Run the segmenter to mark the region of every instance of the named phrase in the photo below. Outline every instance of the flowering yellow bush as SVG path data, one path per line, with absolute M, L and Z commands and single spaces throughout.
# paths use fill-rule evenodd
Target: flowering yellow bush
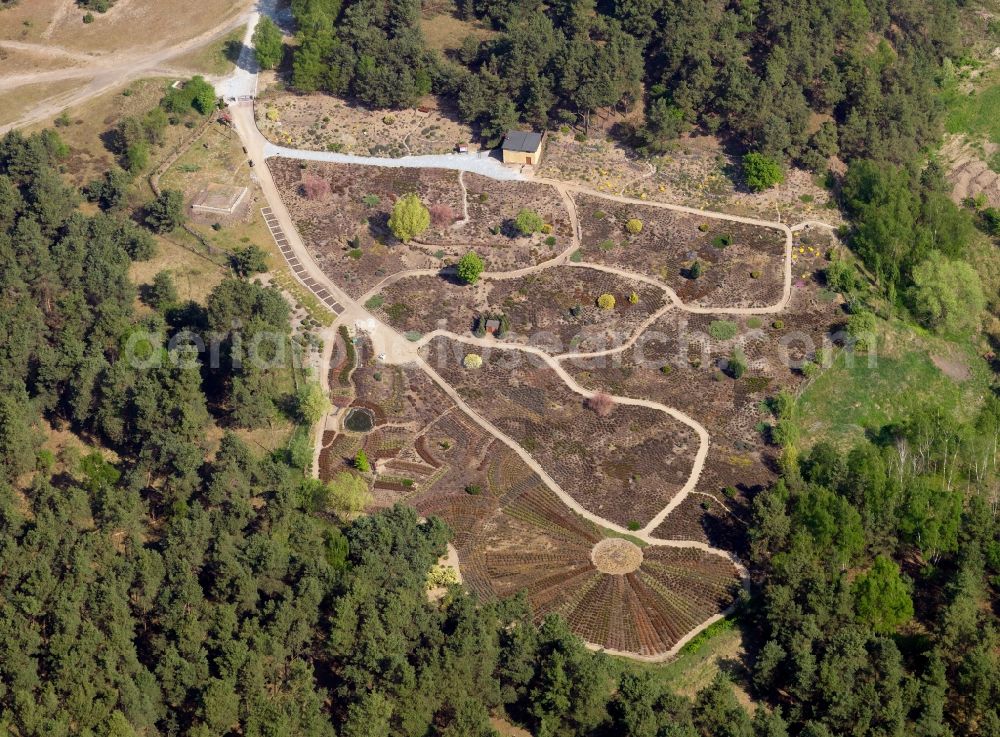
M 608 310 L 612 309 L 616 306 L 616 301 L 613 295 L 605 293 L 599 296 L 597 300 L 597 304 L 601 309 Z
M 467 354 L 463 360 L 463 364 L 466 369 L 478 369 L 482 367 L 483 362 L 482 357 L 476 354 Z
M 459 584 L 457 573 L 453 568 L 443 565 L 437 564 L 427 574 L 426 588 L 431 589 Z
M 627 232 L 634 235 L 640 233 L 643 227 L 643 224 L 641 220 L 634 218 L 627 220 L 625 227 Z

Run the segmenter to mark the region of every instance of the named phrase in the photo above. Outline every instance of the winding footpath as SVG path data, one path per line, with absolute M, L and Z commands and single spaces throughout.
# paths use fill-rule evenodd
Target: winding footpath
M 435 330 L 411 342 L 366 309 L 363 303 L 387 286 L 405 277 L 441 274 L 439 269 L 412 269 L 389 276 L 359 298 L 352 298 L 324 272 L 304 243 L 266 164 L 255 167 L 255 176 L 273 217 L 280 225 L 292 255 L 305 269 L 291 272 L 308 290 L 326 289 L 345 309 L 338 319 L 369 335 L 375 352 L 387 364 L 413 364 L 425 372 L 467 416 L 509 448 L 573 511 L 603 528 L 636 538 L 649 545 L 693 548 L 728 558 L 744 581 L 748 571 L 732 553 L 695 540 L 669 540 L 654 536 L 653 532 L 685 498 L 696 491 L 710 448 L 710 434 L 702 424 L 678 409 L 649 400 L 620 396 L 612 397 L 617 404 L 648 408 L 665 414 L 692 429 L 700 439 L 686 483 L 640 531 L 630 531 L 586 509 L 561 487 L 530 453 L 473 408 L 460 395 L 426 360 L 420 350 L 437 337 L 475 347 L 524 352 L 540 358 L 571 391 L 587 399 L 595 394 L 582 386 L 564 369 L 563 361 L 615 354 L 631 348 L 658 319 L 673 309 L 698 314 L 760 315 L 784 311 L 791 296 L 793 233 L 809 227 L 834 228 L 826 223 L 810 221 L 793 225 L 604 193 L 576 184 L 541 178 L 529 180 L 554 187 L 562 199 L 573 230 L 570 246 L 552 259 L 536 265 L 504 272 L 486 272 L 481 276 L 487 280 L 512 279 L 561 265 L 599 270 L 655 286 L 666 294 L 669 301 L 641 324 L 623 344 L 602 351 L 550 354 L 540 348 L 457 334 L 446 330 Z M 581 244 L 581 230 L 573 192 L 625 204 L 666 209 L 707 218 L 730 221 L 779 230 L 785 235 L 782 296 L 775 304 L 760 307 L 716 307 L 685 304 L 671 288 L 655 278 L 614 267 L 569 260 Z M 270 158 L 372 166 L 414 168 L 442 168 L 458 171 L 463 197 L 463 218 L 454 227 L 462 227 L 469 219 L 464 173 L 470 172 L 505 181 L 526 180 L 524 176 L 491 158 L 465 155 L 407 156 L 394 159 L 358 156 L 322 151 L 306 151 L 277 146 L 268 141 L 258 129 L 253 104 L 239 98 L 254 95 L 257 75 L 243 68 L 224 84 L 234 127 L 253 162 L 263 164 Z M 711 617 L 678 641 L 669 651 L 649 658 L 628 652 L 607 651 L 642 660 L 659 661 L 670 657 L 701 630 L 722 617 L 724 613 Z M 247 39 L 252 32 L 254 20 L 247 27 Z
M 422 368 L 467 412 L 474 416 L 481 425 L 510 447 L 541 476 L 565 504 L 582 516 L 602 526 L 623 534 L 634 535 L 648 544 L 695 548 L 732 558 L 729 553 L 696 541 L 678 541 L 655 538 L 650 534 L 665 518 L 694 488 L 699 478 L 708 453 L 709 437 L 707 430 L 695 420 L 677 409 L 649 400 L 612 395 L 615 404 L 645 407 L 662 412 L 693 429 L 699 438 L 699 446 L 692 463 L 692 469 L 685 484 L 663 509 L 640 531 L 631 531 L 587 510 L 560 487 L 522 447 L 461 400 L 457 392 L 422 360 Z M 597 393 L 584 388 L 567 372 L 560 362 L 541 349 L 531 346 L 505 344 L 489 339 L 464 336 L 445 330 L 435 330 L 422 337 L 415 345 L 420 348 L 439 336 L 456 342 L 485 349 L 495 349 L 527 353 L 538 357 L 575 393 L 585 398 L 591 398 Z

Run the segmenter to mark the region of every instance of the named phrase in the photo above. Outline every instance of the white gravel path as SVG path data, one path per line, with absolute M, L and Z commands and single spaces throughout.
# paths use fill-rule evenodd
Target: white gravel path
M 312 151 L 278 146 L 268 142 L 264 147 L 264 154 L 266 158 L 277 157 L 301 160 L 360 165 L 406 168 L 430 168 L 447 169 L 472 172 L 498 180 L 522 180 L 526 179 L 519 171 L 505 167 L 498 159 L 483 155 L 469 154 L 419 155 L 394 158 L 365 156 L 325 151 Z

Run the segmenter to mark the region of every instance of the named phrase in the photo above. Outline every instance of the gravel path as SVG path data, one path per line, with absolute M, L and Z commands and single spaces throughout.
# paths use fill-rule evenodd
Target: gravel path
M 325 151 L 311 151 L 278 146 L 269 142 L 264 145 L 264 157 L 278 157 L 310 161 L 402 168 L 433 168 L 472 172 L 498 180 L 512 181 L 526 179 L 518 171 L 507 168 L 496 158 L 474 154 L 455 154 L 407 156 L 396 158 L 364 156 Z
M 516 453 L 569 508 L 605 528 L 636 537 L 651 545 L 694 548 L 728 558 L 745 581 L 748 572 L 733 554 L 698 541 L 660 539 L 651 533 L 697 487 L 711 443 L 707 428 L 679 410 L 650 400 L 614 396 L 617 403 L 644 407 L 661 411 L 693 429 L 699 437 L 699 447 L 693 457 L 691 471 L 682 489 L 643 529 L 631 532 L 589 511 L 572 498 L 524 448 L 467 404 L 452 385 L 439 375 L 419 353 L 419 348 L 437 335 L 474 346 L 526 351 L 540 357 L 572 391 L 587 398 L 594 394 L 580 385 L 564 368 L 561 361 L 587 354 L 566 354 L 554 357 L 534 347 L 503 345 L 493 340 L 474 338 L 436 329 L 413 344 L 362 307 L 366 297 L 399 278 L 417 273 L 438 273 L 432 270 L 418 270 L 388 277 L 359 300 L 350 299 L 316 263 L 302 241 L 263 161 L 270 157 L 348 164 L 409 168 L 438 168 L 472 172 L 499 180 L 527 180 L 520 172 L 504 167 L 498 160 L 474 155 L 434 155 L 393 158 L 371 157 L 320 151 L 306 151 L 277 146 L 267 141 L 258 129 L 251 104 L 230 105 L 235 126 L 251 157 L 263 165 L 258 168 L 259 184 L 275 216 L 282 223 L 293 250 L 318 283 L 325 284 L 345 308 L 342 320 L 369 334 L 378 353 L 383 354 L 386 363 L 412 363 L 419 367 L 449 396 L 457 408 Z M 685 306 L 671 289 L 654 279 L 612 267 L 578 264 L 654 284 L 667 293 L 671 300 L 639 328 L 625 345 L 596 354 L 616 352 L 632 345 L 657 318 L 673 308 L 694 312 L 722 312 L 746 315 L 779 312 L 786 307 L 791 291 L 791 253 L 794 232 L 809 227 L 831 227 L 819 222 L 801 223 L 791 227 L 779 221 L 768 221 L 600 193 L 581 186 L 548 179 L 530 179 L 555 186 L 562 197 L 574 227 L 571 246 L 546 263 L 505 274 L 484 274 L 484 278 L 501 278 L 533 272 L 559 264 L 571 264 L 568 257 L 581 243 L 580 228 L 572 192 L 582 192 L 618 202 L 656 207 L 776 229 L 785 234 L 784 291 L 780 302 L 764 308 L 706 308 Z M 725 613 L 711 617 L 687 634 L 668 652 L 649 659 L 627 651 L 615 654 L 642 660 L 662 660 L 676 653 L 683 644 Z M 244 69 L 237 72 L 226 89 L 250 95 L 248 83 L 257 76 Z
M 644 407 L 662 412 L 693 429 L 699 437 L 699 448 L 692 461 L 692 469 L 685 484 L 663 509 L 640 531 L 631 531 L 587 510 L 562 488 L 527 451 L 469 406 L 447 382 L 422 361 L 422 366 L 462 409 L 471 415 L 478 423 L 516 452 L 553 490 L 565 504 L 582 516 L 600 525 L 623 534 L 632 535 L 650 544 L 695 548 L 732 559 L 730 553 L 696 541 L 668 540 L 652 537 L 651 533 L 688 495 L 696 486 L 705 463 L 710 443 L 708 432 L 699 422 L 677 409 L 649 400 L 618 396 L 611 396 L 616 404 Z M 426 334 L 416 344 L 417 348 L 425 345 L 436 337 L 443 337 L 475 347 L 525 352 L 539 357 L 575 393 L 588 399 L 597 393 L 585 389 L 568 373 L 559 361 L 540 349 L 530 346 L 504 344 L 492 339 L 464 336 L 445 330 L 435 330 Z M 588 354 L 574 354 L 579 357 Z M 641 334 L 637 333 L 632 342 Z

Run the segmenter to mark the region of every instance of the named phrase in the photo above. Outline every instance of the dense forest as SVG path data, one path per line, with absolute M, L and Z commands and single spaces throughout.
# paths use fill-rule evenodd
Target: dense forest
M 821 0 L 805 3 L 788 0 L 561 0 L 544 4 L 536 0 L 459 0 L 457 11 L 462 18 L 483 20 L 496 33 L 485 41 L 471 34 L 448 59 L 429 50 L 420 32 L 418 0 L 293 0 L 300 42 L 294 52 L 292 83 L 299 89 L 348 94 L 371 106 L 408 107 L 430 90 L 457 99 L 463 119 L 478 126 L 486 140 L 495 141 L 502 131 L 520 121 L 538 127 L 567 124 L 587 129 L 595 112 L 644 111 L 644 122 L 626 132 L 632 143 L 649 152 L 661 151 L 683 131 L 694 128 L 722 135 L 740 147 L 794 160 L 819 171 L 832 154 L 848 159 L 867 157 L 908 164 L 936 136 L 940 109 L 933 96 L 943 59 L 960 55 L 955 0 Z
M 783 448 L 779 482 L 755 495 L 749 532 L 752 584 L 737 613 L 754 655 L 745 687 L 754 703 L 746 708 L 723 675 L 691 699 L 669 691 L 653 670 L 589 652 L 558 617 L 536 623 L 523 600 L 480 602 L 455 586 L 437 603 L 427 600 L 427 577 L 445 548 L 449 530 L 402 507 L 355 519 L 350 490 L 306 478 L 312 450 L 305 432 L 271 454 L 252 448 L 232 430 L 266 426 L 277 414 L 308 422 L 314 395 L 291 393 L 279 369 L 234 362 L 232 329 L 290 335 L 290 310 L 282 294 L 253 280 L 262 258 L 250 249 L 234 255 L 231 274 L 201 303 L 180 301 L 166 273 L 139 291 L 129 269 L 156 252 L 152 232 L 170 231 L 182 221 L 177 195 L 168 191 L 133 212 L 125 192 L 173 115 L 213 102 L 196 83 L 144 117 L 125 120 L 109 137 L 121 164 L 79 193 L 59 176 L 67 150 L 55 131 L 0 138 L 0 731 L 18 736 L 194 736 L 489 737 L 493 715 L 523 726 L 538 737 L 1000 737 L 1000 399 L 954 414 L 929 407 L 866 436 L 847 451 L 796 437 L 791 396 L 772 397 L 770 439 Z M 961 55 L 953 0 L 647 0 L 460 2 L 456 12 L 494 29 L 489 41 L 470 37 L 447 59 L 429 51 L 420 34 L 419 3 L 404 0 L 292 0 L 299 36 L 291 71 L 295 87 L 353 96 L 370 106 L 409 106 L 428 91 L 455 97 L 462 116 L 492 141 L 511 125 L 592 127 L 595 114 L 642 110 L 642 121 L 619 132 L 643 152 L 658 153 L 688 129 L 717 133 L 733 146 L 823 170 L 832 155 L 847 164 L 835 187 L 859 266 L 834 260 L 825 271 L 826 284 L 846 297 L 847 326 L 864 333 L 874 313 L 887 311 L 947 337 L 966 337 L 977 329 L 986 298 L 970 254 L 978 222 L 951 202 L 940 168 L 922 153 L 940 134 L 936 84 L 944 59 Z M 187 348 L 187 330 L 223 335 L 217 365 Z M 66 430 L 86 443 L 87 453 L 54 455 L 47 440 Z M 222 439 L 209 448 L 208 430 L 221 428 Z
M 525 124 L 539 129 L 568 126 L 587 132 L 595 115 L 642 111 L 641 117 L 623 116 L 612 132 L 647 156 L 663 153 L 686 131 L 716 134 L 735 150 L 825 173 L 834 160 L 850 168 L 844 177 L 828 177 L 855 229 L 851 242 L 879 288 L 894 306 L 919 313 L 912 300 L 915 270 L 930 257 L 950 260 L 943 269 L 962 272 L 973 219 L 952 203 L 940 168 L 927 164 L 927 151 L 940 141 L 943 110 L 940 81 L 963 53 L 958 32 L 960 4 L 952 0 L 829 0 L 805 3 L 788 0 L 626 0 L 494 1 L 460 0 L 454 10 L 461 18 L 483 21 L 494 33 L 486 40 L 470 34 L 455 53 L 443 55 L 428 49 L 420 29 L 421 3 L 411 0 L 293 0 L 299 42 L 292 54 L 291 82 L 296 89 L 346 95 L 374 107 L 407 107 L 429 92 L 454 98 L 462 119 L 476 127 L 486 142 L 494 145 L 509 128 Z
M 140 317 L 128 266 L 156 248 L 148 232 L 118 208 L 86 216 L 57 172 L 66 149 L 54 131 L 26 137 L 14 132 L 0 141 L 0 384 L 0 725 L 16 735 L 218 735 L 475 736 L 492 734 L 490 715 L 501 715 L 541 737 L 753 737 L 861 735 L 1000 735 L 1000 668 L 995 587 L 1000 583 L 1000 527 L 996 486 L 1000 403 L 992 398 L 965 424 L 931 410 L 880 431 L 844 455 L 823 443 L 800 455 L 787 419 L 795 404 L 784 394 L 773 400 L 774 437 L 785 446 L 783 479 L 755 499 L 751 536 L 755 585 L 739 616 L 759 638 L 750 686 L 758 707 L 751 714 L 722 675 L 693 699 L 674 695 L 652 673 L 588 651 L 557 617 L 535 624 L 523 600 L 480 603 L 456 586 L 436 604 L 427 599 L 427 579 L 449 536 L 445 526 L 402 507 L 349 521 L 339 513 L 335 489 L 307 478 L 293 448 L 262 455 L 229 432 L 209 455 L 204 436 L 208 423 L 234 423 L 232 386 L 240 379 L 180 347 L 137 350 L 129 338 L 141 330 L 170 337 L 189 327 L 222 329 L 234 321 L 288 330 L 288 310 L 279 294 L 241 275 L 227 278 L 202 305 L 145 295 L 158 309 Z M 69 429 L 101 451 L 55 458 L 44 446 L 46 427 Z
M 288 308 L 280 294 L 241 275 L 225 279 L 202 304 L 179 304 L 160 278 L 143 298 L 157 309 L 141 317 L 128 267 L 155 252 L 151 235 L 118 207 L 86 216 L 57 171 L 67 149 L 53 130 L 28 137 L 13 132 L 0 140 L 0 711 L 0 725 L 6 735 L 135 735 L 449 735 L 490 735 L 489 714 L 505 714 L 540 735 L 655 734 L 677 727 L 681 734 L 717 734 L 739 708 L 728 684 L 720 679 L 694 702 L 667 693 L 650 675 L 621 674 L 609 659 L 591 654 L 558 618 L 536 625 L 522 600 L 481 604 L 456 587 L 439 604 L 427 601 L 427 575 L 442 553 L 449 533 L 438 520 L 421 522 L 405 507 L 346 522 L 340 490 L 307 477 L 297 444 L 263 456 L 229 432 L 210 454 L 205 436 L 210 424 L 243 426 L 231 388 L 242 374 L 207 364 L 205 355 L 168 342 L 190 327 L 223 330 L 227 325 L 288 330 Z M 52 453 L 45 436 L 66 429 L 88 442 L 91 451 Z M 152 228 L 162 222 L 148 216 L 162 205 L 154 200 L 143 209 Z M 759 724 L 782 723 L 762 713 Z

